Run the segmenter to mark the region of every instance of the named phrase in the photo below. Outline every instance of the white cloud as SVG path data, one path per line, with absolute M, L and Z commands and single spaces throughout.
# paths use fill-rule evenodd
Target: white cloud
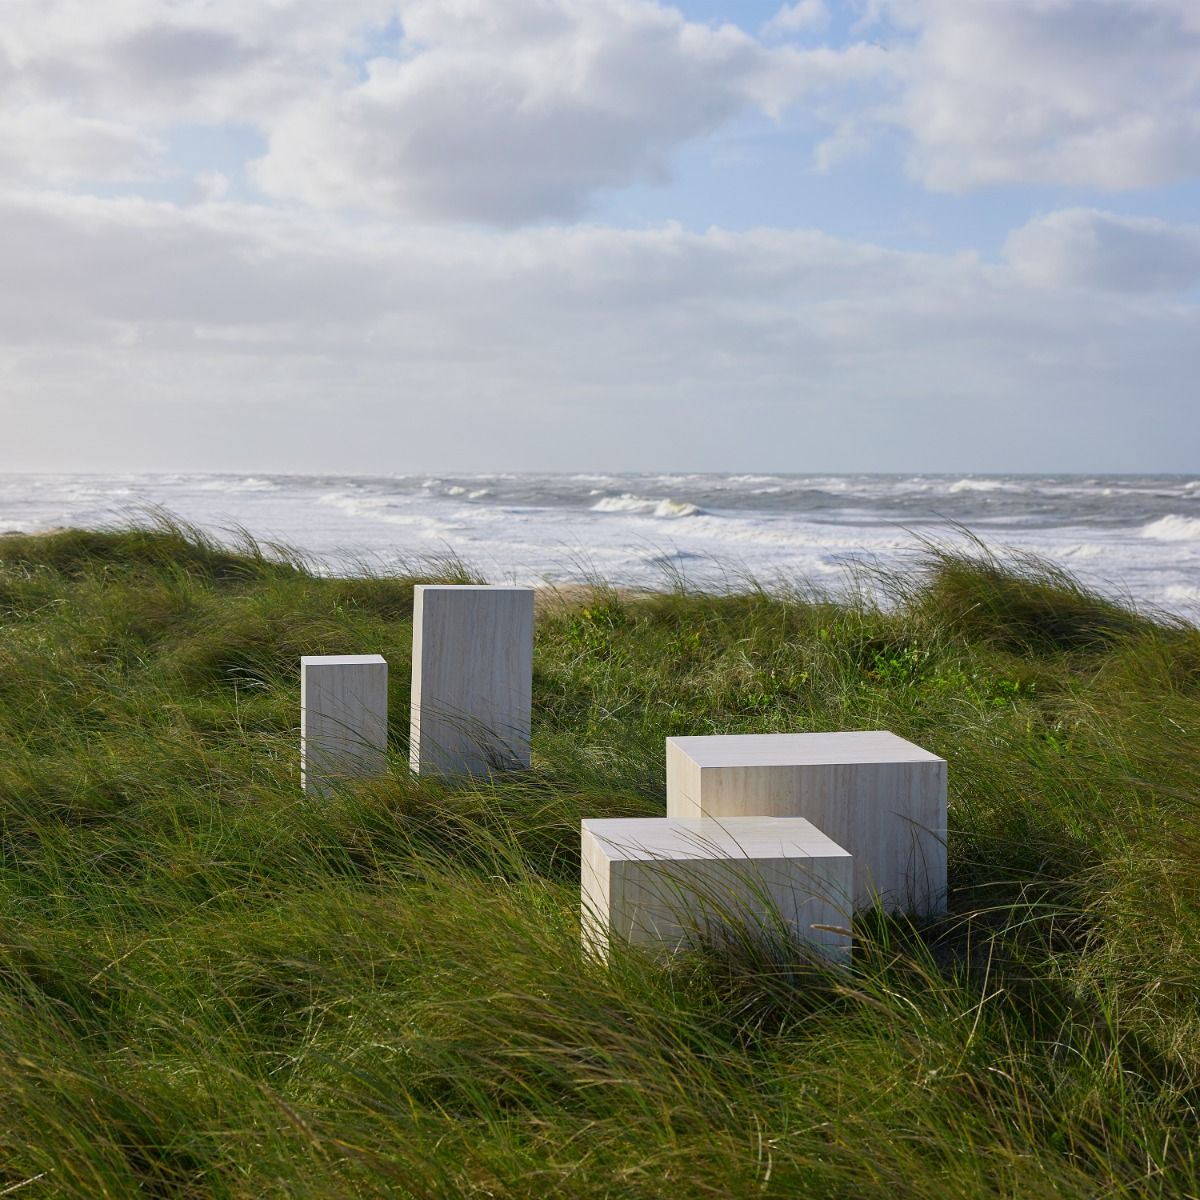
M 911 135 L 910 170 L 930 188 L 957 192 L 996 184 L 1049 183 L 1111 189 L 1151 186 L 1200 173 L 1200 7 L 1192 0 L 904 0 L 889 0 L 879 8 L 898 29 L 891 66 L 898 89 L 885 117 Z
M 393 470 L 435 461 L 462 466 L 662 466 L 665 446 L 683 462 L 716 469 L 751 460 L 779 468 L 1102 467 L 1180 465 L 1195 439 L 1197 228 L 1082 208 L 1050 213 L 1011 233 L 1002 265 L 967 256 L 901 253 L 805 230 L 552 228 L 538 222 L 583 214 L 600 191 L 668 177 L 678 149 L 752 113 L 795 110 L 835 133 L 817 157 L 824 168 L 901 130 L 913 174 L 930 187 L 958 190 L 1029 181 L 1130 188 L 1200 171 L 1199 8 L 1184 0 L 879 0 L 853 45 L 809 48 L 694 21 L 654 0 L 123 0 L 7 0 L 0 30 L 0 263 L 21 288 L 0 289 L 0 466 L 181 465 Z M 240 163 L 180 151 L 181 126 L 222 129 L 250 126 L 266 150 L 250 174 L 279 205 L 246 205 Z M 89 181 L 161 182 L 172 171 L 181 205 L 82 196 Z M 771 34 L 817 33 L 822 7 L 806 0 L 782 7 Z
M 81 178 L 92 180 L 127 180 L 148 174 L 160 147 L 150 135 L 123 123 L 73 113 L 62 103 L 44 102 L 18 106 L 14 104 L 0 112 L 0 180 L 41 180 L 56 184 L 67 184 Z
M 383 27 L 395 12 L 391 0 L 277 0 L 269 4 L 222 0 L 109 0 L 100 6 L 89 0 L 6 0 L 0 32 L 0 154 L 6 144 L 32 147 L 34 152 L 0 158 L 0 170 L 9 180 L 83 180 L 122 177 L 145 170 L 146 151 L 163 141 L 162 132 L 175 123 L 241 122 L 266 127 L 274 114 L 328 79 L 354 76 L 346 59 L 364 47 L 371 29 Z
M 766 35 L 793 35 L 799 33 L 819 32 L 827 28 L 830 22 L 830 14 L 825 0 L 796 0 L 795 3 L 782 5 L 775 15 L 764 24 L 762 32 Z
M 806 72 L 804 60 L 790 50 L 771 51 L 732 25 L 715 28 L 685 20 L 678 11 L 646 0 L 462 0 L 452 5 L 414 2 L 400 5 L 409 54 L 370 61 L 364 81 L 351 88 L 332 88 L 295 107 L 270 127 L 270 150 L 253 170 L 256 183 L 274 195 L 299 197 L 320 206 L 368 208 L 424 217 L 469 219 L 511 224 L 533 219 L 577 216 L 597 190 L 666 179 L 677 148 L 752 108 L 777 109 L 830 72 L 827 64 Z
M 199 172 L 193 178 L 193 197 L 200 202 L 217 202 L 223 199 L 229 194 L 231 183 L 228 177 L 220 171 L 213 170 Z
M 677 149 L 749 111 L 777 114 L 803 95 L 820 93 L 873 72 L 875 51 L 770 47 L 734 26 L 694 22 L 660 0 L 357 0 L 284 0 L 250 5 L 237 0 L 113 0 L 99 9 L 88 0 L 8 0 L 0 33 L 0 111 L 54 109 L 65 132 L 41 138 L 39 154 L 10 154 L 8 178 L 15 182 L 99 179 L 144 169 L 145 147 L 169 143 L 173 126 L 236 123 L 256 129 L 268 146 L 250 177 L 272 196 L 332 208 L 372 209 L 410 217 L 482 220 L 503 224 L 579 214 L 599 190 L 668 179 Z
M 1055 287 L 1066 286 L 1127 292 L 1184 292 L 1200 284 L 1200 225 L 1173 225 L 1157 219 L 1125 216 L 1089 209 L 1068 209 L 1038 217 L 1009 235 L 1005 247 L 1006 258 L 1025 279 Z
M 969 257 L 898 253 L 809 231 L 689 232 L 670 226 L 640 231 L 587 227 L 490 232 L 365 222 L 339 227 L 318 216 L 231 203 L 195 207 L 37 195 L 0 197 L 0 260 L 28 286 L 0 297 L 0 407 L 6 427 L 0 468 L 146 465 L 387 471 L 448 464 L 466 468 L 603 466 L 660 469 L 668 446 L 673 464 L 717 469 L 747 461 L 778 469 L 1011 468 L 1185 466 L 1195 422 L 1191 383 L 1200 367 L 1195 305 L 1063 289 Z
M 660 0 L 286 0 L 109 0 L 7 0 L 0 35 L 0 174 L 13 182 L 130 178 L 144 175 L 176 125 L 240 124 L 256 129 L 268 147 L 253 177 L 274 196 L 323 206 L 365 208 L 420 218 L 447 217 L 508 223 L 579 214 L 599 191 L 668 178 L 678 149 L 751 111 L 779 113 L 793 106 L 834 131 L 817 162 L 826 169 L 888 130 L 906 138 L 911 174 L 929 188 L 952 191 L 1032 182 L 1116 189 L 1160 184 L 1200 173 L 1200 4 L 1182 0 L 873 0 L 847 46 L 770 45 L 734 27 L 692 21 Z M 817 35 L 828 25 L 826 0 L 785 3 L 764 27 L 764 36 Z

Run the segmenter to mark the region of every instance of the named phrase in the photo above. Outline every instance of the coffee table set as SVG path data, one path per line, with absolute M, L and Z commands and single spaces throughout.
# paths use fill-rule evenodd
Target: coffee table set
M 597 818 L 581 822 L 581 915 L 584 947 L 603 958 L 617 940 L 666 954 L 699 938 L 750 930 L 783 933 L 833 962 L 849 962 L 853 913 L 872 906 L 925 919 L 946 911 L 947 764 L 943 759 L 888 731 L 742 734 L 669 738 L 666 743 L 667 810 L 664 818 Z M 445 584 L 415 587 L 410 766 L 417 775 L 468 776 L 529 767 L 532 688 L 533 590 L 524 588 Z M 387 664 L 379 655 L 307 656 L 301 660 L 301 783 L 308 794 L 325 797 L 347 780 L 386 770 Z

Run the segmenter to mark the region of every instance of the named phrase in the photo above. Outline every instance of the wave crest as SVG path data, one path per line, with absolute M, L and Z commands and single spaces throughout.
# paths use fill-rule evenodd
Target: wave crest
M 619 496 L 610 496 L 604 497 L 591 506 L 591 511 L 648 515 L 665 519 L 675 519 L 700 515 L 702 510 L 694 503 L 667 498 L 649 498 L 626 493 Z
M 1200 518 L 1186 516 L 1175 514 L 1168 514 L 1144 526 L 1139 532 L 1142 537 L 1166 541 L 1181 541 L 1200 540 Z

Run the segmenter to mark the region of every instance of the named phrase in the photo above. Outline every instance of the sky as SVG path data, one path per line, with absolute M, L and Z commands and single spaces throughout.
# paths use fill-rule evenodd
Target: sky
M 109 0 L 5 0 L 0 33 L 0 470 L 362 472 L 572 470 L 851 472 L 1195 472 L 1200 466 L 1200 9 L 1195 0 L 696 0 Z

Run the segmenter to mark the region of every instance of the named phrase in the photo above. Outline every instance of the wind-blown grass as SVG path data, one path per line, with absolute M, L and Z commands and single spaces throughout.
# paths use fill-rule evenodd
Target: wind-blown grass
M 1046 564 L 931 547 L 919 571 L 889 581 L 889 601 L 825 602 L 803 594 L 625 596 L 609 588 L 541 614 L 536 638 L 534 770 L 459 786 L 414 780 L 405 771 L 413 578 L 326 579 L 248 542 L 232 551 L 162 520 L 142 529 L 0 538 L 0 1187 L 23 1196 L 776 1196 L 1200 1196 L 1200 631 L 1096 597 Z M 616 953 L 607 968 L 579 954 L 579 819 L 663 812 L 663 737 L 680 733 L 889 728 L 949 759 L 951 915 L 926 927 L 864 917 L 851 973 L 820 970 L 784 945 L 737 942 L 680 957 L 669 970 L 636 953 Z M 391 775 L 315 803 L 298 795 L 298 661 L 301 654 L 381 652 L 390 660 Z

